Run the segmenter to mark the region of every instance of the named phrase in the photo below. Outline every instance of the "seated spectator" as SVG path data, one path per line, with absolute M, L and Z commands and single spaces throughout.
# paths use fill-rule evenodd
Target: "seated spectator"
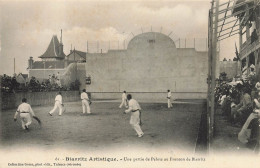
M 229 92 L 227 91 L 221 98 L 220 102 L 222 113 L 222 115 L 225 115 L 229 117 L 230 116 L 231 108 L 231 100 L 229 96 Z
M 258 90 L 256 91 L 260 91 L 260 82 L 257 82 L 255 86 L 255 88 Z
M 231 123 L 235 123 L 234 122 L 233 114 L 236 109 L 237 111 L 237 107 L 235 107 L 239 104 L 239 100 L 237 103 L 237 99 L 236 101 L 233 97 L 231 100 L 230 107 L 230 113 L 228 117 L 230 117 L 228 119 Z
M 240 123 L 241 125 L 244 124 L 244 123 L 252 111 L 253 111 L 251 98 L 249 94 L 249 89 L 245 88 L 243 88 L 242 91 L 242 95 L 240 103 L 231 109 L 231 116 L 233 119 L 234 123 Z
M 254 103 L 255 107 L 253 111 L 247 119 L 241 130 L 238 135 L 238 138 L 240 142 L 246 144 L 247 142 L 250 146 L 252 143 L 254 147 L 256 145 L 258 140 L 259 140 L 259 127 L 260 109 L 260 91 L 258 94 L 258 98 L 256 99 L 254 99 Z

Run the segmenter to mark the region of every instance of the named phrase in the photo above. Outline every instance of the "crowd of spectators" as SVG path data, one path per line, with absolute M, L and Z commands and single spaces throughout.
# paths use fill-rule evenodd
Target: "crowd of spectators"
M 15 90 L 18 90 L 19 89 L 19 85 L 21 85 L 16 81 L 16 77 L 14 76 L 12 77 L 4 74 L 3 76 L 0 76 L 1 80 L 1 91 L 4 92 L 11 92 Z
M 79 90 L 79 88 L 80 84 L 78 80 L 76 80 L 73 82 L 71 82 L 70 86 L 64 86 L 62 85 L 59 77 L 54 75 L 55 74 L 49 76 L 49 79 L 44 80 L 41 82 L 36 78 L 35 77 L 31 77 L 29 81 L 24 84 L 18 83 L 15 75 L 13 76 L 9 76 L 4 74 L 3 76 L 0 76 L 1 80 L 1 92 L 6 93 L 25 92 L 29 91 L 34 92 L 52 91 L 69 90 Z
M 239 141 L 243 143 L 249 145 L 247 146 L 255 150 L 259 143 L 259 134 L 260 102 L 260 82 L 256 79 L 255 75 L 252 75 L 247 78 L 242 79 L 242 78 L 237 77 L 230 81 L 228 79 L 224 80 L 221 80 L 215 90 L 215 97 L 218 104 L 222 111 L 222 115 L 226 117 L 229 122 L 235 127 L 242 128 L 238 135 Z

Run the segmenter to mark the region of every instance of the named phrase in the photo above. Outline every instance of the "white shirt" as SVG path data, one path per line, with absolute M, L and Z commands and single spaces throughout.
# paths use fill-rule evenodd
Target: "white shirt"
M 122 96 L 122 100 L 126 100 L 127 98 L 126 93 L 123 93 Z
M 171 98 L 171 92 L 168 92 L 167 97 L 167 98 Z
M 23 103 L 19 105 L 16 113 L 15 114 L 14 118 L 16 118 L 18 114 L 19 111 L 20 113 L 23 112 L 27 112 L 32 114 L 32 116 L 36 116 L 35 115 L 31 107 L 28 103 Z
M 131 99 L 128 104 L 129 106 L 130 107 L 126 110 L 124 111 L 127 113 L 137 110 L 141 110 L 141 108 L 139 104 L 136 100 L 132 99 Z
M 82 92 L 81 95 L 81 99 L 84 100 L 84 99 L 89 100 L 88 96 L 86 92 Z
M 61 95 L 57 95 L 55 98 L 55 101 L 59 101 L 61 105 L 62 103 L 62 96 Z

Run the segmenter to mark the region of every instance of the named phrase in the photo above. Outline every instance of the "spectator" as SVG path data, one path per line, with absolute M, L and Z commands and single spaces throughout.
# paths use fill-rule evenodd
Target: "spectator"
M 231 101 L 229 96 L 229 92 L 227 91 L 221 98 L 220 102 L 222 113 L 222 115 L 225 115 L 229 117 L 230 116 L 231 108 Z
M 247 119 L 241 130 L 238 135 L 238 138 L 240 142 L 245 144 L 247 143 L 251 143 L 255 144 L 258 142 L 256 141 L 259 129 L 258 126 L 259 126 L 258 121 L 258 120 L 260 117 L 260 92 L 258 92 L 258 98 L 254 99 L 254 103 L 255 107 L 253 111 Z
M 56 90 L 67 89 L 61 84 L 61 80 L 57 80 L 52 81 L 53 79 L 51 75 L 48 76 L 51 77 L 51 80 L 47 79 L 44 80 L 40 83 L 33 75 L 31 78 L 28 84 L 23 86 L 17 82 L 15 77 L 7 76 L 9 75 L 4 74 L 3 76 L 1 75 L 0 74 L 1 90 L 3 93 L 7 93 L 21 91 L 33 91 L 31 92 L 40 91 L 45 91 Z M 71 90 L 78 90 L 80 85 L 80 83 L 77 79 L 76 81 L 70 84 L 74 86 L 69 89 Z
M 49 75 L 49 81 L 51 84 L 51 79 L 52 79 L 51 75 Z
M 241 125 L 244 124 L 244 123 L 251 112 L 253 111 L 251 98 L 249 94 L 249 89 L 247 88 L 243 88 L 242 91 L 242 96 L 239 104 L 232 108 L 231 113 L 231 117 L 232 117 L 234 122 L 236 123 L 237 122 L 241 124 Z
M 257 82 L 255 86 L 255 88 L 258 90 L 256 91 L 260 91 L 260 82 Z

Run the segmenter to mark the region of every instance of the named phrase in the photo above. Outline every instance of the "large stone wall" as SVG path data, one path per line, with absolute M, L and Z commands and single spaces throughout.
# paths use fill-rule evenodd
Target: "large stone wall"
M 183 92 L 187 93 L 196 92 L 207 92 L 207 85 L 206 81 L 208 68 L 207 52 L 197 52 L 194 48 L 177 49 L 173 41 L 167 36 L 160 33 L 150 32 L 148 33 L 144 33 L 135 37 L 129 42 L 127 50 L 109 50 L 108 53 L 96 54 L 87 53 L 86 70 L 87 76 L 91 75 L 91 84 L 86 86 L 87 92 L 121 92 L 125 90 L 128 92 L 164 92 L 168 89 L 174 92 Z
M 86 77 L 85 63 L 71 63 L 65 70 L 65 71 L 61 76 L 61 81 L 62 85 L 67 86 L 71 85 L 70 84 L 76 80 L 79 80 L 80 84 L 80 89 L 81 91 L 84 87 L 85 89 Z
M 238 70 L 238 65 L 237 61 L 220 61 L 220 67 L 219 65 L 220 73 L 224 72 L 226 73 L 228 78 L 232 78 L 236 76 L 238 73 L 239 75 Z
M 146 100 L 153 102 L 167 102 L 167 92 L 126 92 L 129 93 L 133 96 L 133 98 L 139 101 L 148 101 Z M 177 99 L 205 99 L 205 98 L 207 95 L 207 93 L 203 92 L 191 92 L 193 93 L 187 92 L 173 92 L 172 95 L 172 100 Z M 112 99 L 117 100 L 121 98 L 122 94 L 122 92 L 91 92 L 91 98 L 96 99 L 104 99 L 104 100 L 108 99 Z
M 44 69 L 46 70 L 42 69 L 31 69 L 27 70 L 29 71 L 29 78 L 33 77 L 31 76 L 36 77 L 37 81 L 38 79 L 40 83 L 41 82 L 45 79 L 49 79 L 49 75 L 53 76 L 51 75 L 54 75 L 52 74 L 57 75 L 58 71 L 60 73 L 58 74 L 63 74 L 65 70 L 66 69 Z
M 68 87 L 71 83 L 75 81 L 76 79 L 80 81 L 80 88 L 81 90 L 86 87 L 85 86 L 86 80 L 86 76 L 85 63 L 71 63 L 64 69 L 29 69 L 29 78 L 33 77 L 32 76 L 36 77 L 37 81 L 38 79 L 40 83 L 41 82 L 45 79 L 49 79 L 49 75 L 57 75 L 59 71 L 61 82 L 61 84 Z

